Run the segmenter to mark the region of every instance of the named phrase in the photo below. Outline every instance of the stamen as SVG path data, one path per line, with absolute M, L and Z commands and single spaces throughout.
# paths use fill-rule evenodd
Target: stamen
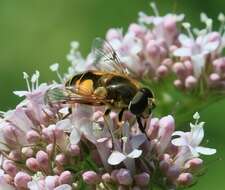
M 222 13 L 221 12 L 218 16 L 218 19 L 221 23 L 220 30 L 219 28 L 219 32 L 221 35 L 224 29 L 225 23 L 225 15 Z
M 186 30 L 190 38 L 192 38 L 194 41 L 194 37 L 190 29 L 191 27 L 190 23 L 186 22 L 182 23 L 182 25 Z
M 54 63 L 56 64 L 52 64 L 50 67 L 50 70 L 54 72 L 56 72 L 58 79 L 59 77 L 60 82 L 64 82 L 63 78 L 59 72 L 59 64 L 58 63 Z
M 32 91 L 35 90 L 35 84 L 37 80 L 37 76 L 36 73 L 32 75 L 31 79 L 32 87 Z
M 150 5 L 155 15 L 155 16 L 159 17 L 159 12 L 157 7 L 155 3 L 153 2 L 151 2 Z
M 36 83 L 36 90 L 39 86 L 39 82 L 40 72 L 36 70 L 36 78 L 37 76 Z
M 75 41 L 72 41 L 70 44 L 72 50 L 77 50 L 79 47 L 79 42 Z
M 201 13 L 200 16 L 201 21 L 206 24 L 206 28 L 208 31 L 209 32 L 213 31 L 212 30 L 213 20 L 206 15 L 205 13 Z
M 23 77 L 26 81 L 28 91 L 30 92 L 31 90 L 30 85 L 28 80 L 29 76 L 26 72 L 23 72 Z

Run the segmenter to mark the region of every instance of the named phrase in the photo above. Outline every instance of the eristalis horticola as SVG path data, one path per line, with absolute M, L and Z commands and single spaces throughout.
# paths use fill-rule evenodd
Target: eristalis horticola
M 155 106 L 153 93 L 150 89 L 142 87 L 141 86 L 140 82 L 139 82 L 129 75 L 129 72 L 127 68 L 125 68 L 110 44 L 104 40 L 96 38 L 93 44 L 92 52 L 94 60 L 94 64 L 98 70 L 88 70 L 82 73 L 77 74 L 70 79 L 65 83 L 65 90 L 53 89 L 49 90 L 46 94 L 47 102 L 51 104 L 58 103 L 74 104 L 77 103 L 90 105 L 97 106 L 106 106 L 107 108 L 105 112 L 105 116 L 109 114 L 111 110 L 118 112 L 119 121 L 122 121 L 123 112 L 127 110 L 136 116 L 139 127 L 142 132 L 144 132 L 144 126 L 142 125 L 141 118 L 146 118 L 150 115 L 152 110 Z

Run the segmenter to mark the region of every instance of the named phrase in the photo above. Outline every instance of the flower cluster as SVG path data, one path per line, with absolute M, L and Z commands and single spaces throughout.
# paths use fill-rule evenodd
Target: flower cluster
M 191 185 L 202 170 L 203 160 L 199 158 L 200 154 L 210 155 L 216 153 L 215 149 L 206 148 L 200 146 L 204 136 L 204 132 L 203 128 L 204 122 L 199 122 L 199 113 L 194 114 L 195 124 L 190 123 L 191 128 L 190 132 L 175 131 L 175 123 L 174 118 L 170 115 L 160 118 L 149 118 L 147 121 L 146 134 L 142 134 L 134 118 L 129 112 L 125 113 L 123 122 L 118 122 L 117 114 L 113 112 L 107 117 L 104 117 L 104 108 L 97 107 L 78 104 L 72 106 L 68 104 L 50 106 L 44 103 L 46 90 L 59 85 L 38 84 L 39 73 L 37 72 L 31 77 L 31 86 L 29 83 L 29 77 L 25 72 L 23 77 L 27 80 L 28 91 L 17 91 L 13 93 L 26 98 L 13 110 L 6 112 L 0 124 L 0 142 L 1 160 L 0 187 L 9 190 L 47 190 L 60 190 L 83 189 L 86 185 L 99 189 L 126 189 L 131 187 L 134 189 L 141 189 L 156 185 L 163 187 L 168 187 L 175 188 L 180 186 L 185 187 Z
M 201 20 L 205 25 L 204 29 L 191 28 L 191 24 L 187 22 L 183 22 L 185 15 L 183 14 L 178 15 L 172 14 L 168 14 L 164 16 L 160 16 L 155 4 L 151 3 L 155 16 L 150 16 L 140 11 L 138 21 L 139 22 L 130 24 L 126 33 L 123 33 L 122 29 L 113 28 L 109 29 L 106 35 L 106 40 L 110 43 L 117 53 L 121 61 L 131 72 L 142 79 L 150 79 L 156 82 L 169 77 L 172 77 L 173 83 L 178 89 L 185 90 L 189 90 L 197 89 L 203 82 L 206 87 L 212 89 L 224 88 L 225 59 L 222 54 L 225 46 L 225 37 L 224 32 L 225 16 L 221 13 L 219 14 L 218 19 L 221 23 L 221 28 L 217 31 L 213 29 L 213 20 L 207 17 L 206 13 L 201 13 Z M 82 71 L 90 67 L 92 61 L 90 54 L 85 60 L 81 55 L 78 50 L 79 45 L 76 41 L 71 44 L 71 50 L 68 56 L 68 59 L 71 63 L 68 74 L 73 74 L 78 71 Z M 183 27 L 185 31 L 181 30 Z
M 59 67 L 57 63 L 49 68 L 56 73 L 60 82 L 45 83 L 39 84 L 39 72 L 37 71 L 29 78 L 28 73 L 23 73 L 27 86 L 27 91 L 14 91 L 15 95 L 24 98 L 13 110 L 1 113 L 0 126 L 0 188 L 6 190 L 66 190 L 90 188 L 95 189 L 147 189 L 157 186 L 162 189 L 175 189 L 192 185 L 203 170 L 203 161 L 200 157 L 201 154 L 208 155 L 215 154 L 217 150 L 200 146 L 204 136 L 204 122 L 199 122 L 200 116 L 196 112 L 193 117 L 195 122 L 190 124 L 190 132 L 175 131 L 175 120 L 181 119 L 177 116 L 165 115 L 162 110 L 160 118 L 153 115 L 141 121 L 146 126 L 145 131 L 141 131 L 135 117 L 129 111 L 125 111 L 122 122 L 118 118 L 118 113 L 113 111 L 108 115 L 104 115 L 106 106 L 95 106 L 66 102 L 59 102 L 52 104 L 46 100 L 46 94 L 53 89 L 64 89 L 65 79 L 69 78 L 75 74 L 93 68 L 93 58 L 91 53 L 85 60 L 78 50 L 79 44 L 72 41 L 70 53 L 67 58 L 72 63 L 64 77 L 59 74 Z M 178 89 L 188 90 L 197 89 L 203 82 L 205 89 L 224 86 L 225 59 L 221 55 L 224 45 L 223 33 L 225 18 L 221 13 L 218 17 L 222 24 L 220 32 L 212 32 L 212 20 L 202 13 L 201 20 L 206 24 L 206 28 L 202 30 L 194 29 L 195 37 L 188 22 L 182 24 L 187 31 L 188 35 L 181 33 L 178 26 L 184 20 L 184 15 L 169 14 L 160 17 L 155 4 L 151 4 L 156 16 L 149 16 L 140 11 L 138 22 L 130 25 L 127 33 L 123 34 L 121 29 L 110 29 L 107 33 L 106 38 L 117 53 L 122 63 L 144 83 L 147 79 L 147 84 L 159 83 L 167 77 L 171 77 Z M 167 101 L 171 98 L 168 94 L 161 93 Z

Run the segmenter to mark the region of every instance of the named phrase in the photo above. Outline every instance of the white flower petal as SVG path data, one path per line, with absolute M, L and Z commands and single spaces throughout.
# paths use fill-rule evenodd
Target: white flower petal
M 182 57 L 191 56 L 191 50 L 188 48 L 183 47 L 176 49 L 173 53 L 174 56 Z
M 174 136 L 182 136 L 186 134 L 182 131 L 176 131 L 171 135 Z
M 71 186 L 67 184 L 64 184 L 59 186 L 55 188 L 53 189 L 55 190 L 72 190 L 72 187 Z
M 179 42 L 183 45 L 181 46 L 187 47 L 191 47 L 192 46 L 194 42 L 193 39 L 189 38 L 188 36 L 184 34 L 180 34 L 178 38 Z
M 33 181 L 28 182 L 27 186 L 29 190 L 40 190 L 40 189 L 39 185 L 37 181 L 33 180 Z
M 13 91 L 13 93 L 17 96 L 22 97 L 27 95 L 28 93 L 28 91 Z
M 214 41 L 216 42 L 210 42 L 204 45 L 203 50 L 204 48 L 204 51 L 209 53 L 216 50 L 219 46 L 220 42 L 218 41 Z
M 63 130 L 67 132 L 71 132 L 73 126 L 70 119 L 66 119 L 62 120 L 56 123 L 56 128 L 62 129 Z
M 216 149 L 203 147 L 202 146 L 198 146 L 197 148 L 196 146 L 196 151 L 200 153 L 200 154 L 207 155 L 212 155 L 216 153 Z
M 74 127 L 70 135 L 69 139 L 71 144 L 78 144 L 81 138 L 81 135 L 79 131 L 75 128 Z
M 191 144 L 195 146 L 198 146 L 202 141 L 204 137 L 204 130 L 202 126 L 196 125 L 198 126 L 196 126 L 191 130 L 192 134 Z
M 186 140 L 185 139 L 181 137 L 182 138 L 176 138 L 171 141 L 172 144 L 176 146 L 187 146 L 188 145 Z
M 202 71 L 205 66 L 205 58 L 204 54 L 199 54 L 191 57 L 194 73 L 195 77 L 198 78 L 199 78 L 200 74 L 201 76 Z
M 199 155 L 195 147 L 194 149 L 193 147 L 189 145 L 188 148 L 189 146 L 190 151 L 194 158 L 195 157 L 199 157 Z
M 108 160 L 108 163 L 111 165 L 117 165 L 124 161 L 127 157 L 122 153 L 118 151 L 116 151 L 112 152 L 113 153 L 109 156 Z
M 146 137 L 144 134 L 138 134 L 140 135 L 136 135 L 131 138 L 130 142 L 133 149 L 137 149 L 140 145 L 144 143 L 147 138 Z
M 134 149 L 132 152 L 127 155 L 127 157 L 135 159 L 133 158 L 137 158 L 141 156 L 142 152 L 142 150 Z

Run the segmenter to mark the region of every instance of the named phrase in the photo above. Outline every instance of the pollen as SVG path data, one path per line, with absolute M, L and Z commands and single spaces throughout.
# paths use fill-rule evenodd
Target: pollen
M 89 79 L 87 80 L 85 80 L 80 83 L 79 82 L 79 87 L 78 88 L 80 93 L 86 95 L 92 95 L 94 90 L 93 87 L 93 81 Z

